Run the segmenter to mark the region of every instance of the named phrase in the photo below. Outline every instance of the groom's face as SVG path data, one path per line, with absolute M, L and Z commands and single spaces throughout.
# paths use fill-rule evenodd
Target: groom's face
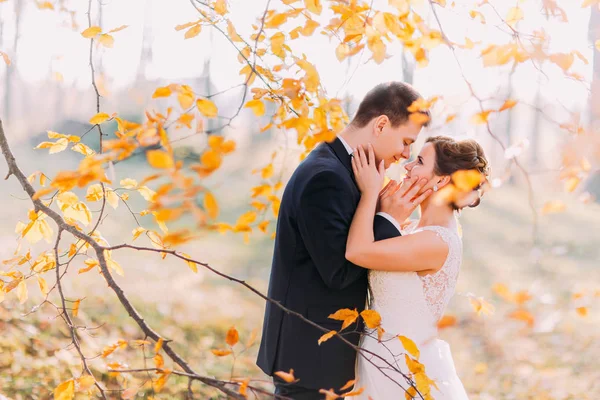
M 410 120 L 393 128 L 389 120 L 385 115 L 375 119 L 373 132 L 374 138 L 372 142 L 376 157 L 378 163 L 383 159 L 386 170 L 392 164 L 402 160 L 410 158 L 410 151 L 411 145 L 415 142 L 422 127 Z

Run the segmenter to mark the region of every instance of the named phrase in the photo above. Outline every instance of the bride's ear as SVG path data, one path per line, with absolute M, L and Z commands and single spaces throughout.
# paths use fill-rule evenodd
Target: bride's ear
M 437 185 L 438 188 L 440 189 L 446 186 L 446 185 L 450 183 L 451 179 L 451 177 L 447 175 L 446 176 L 440 177 L 439 177 Z

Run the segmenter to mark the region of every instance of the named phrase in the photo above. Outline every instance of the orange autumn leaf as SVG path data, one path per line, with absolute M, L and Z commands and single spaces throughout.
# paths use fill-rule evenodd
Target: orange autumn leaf
M 80 308 L 81 299 L 77 299 L 79 300 L 75 301 L 73 306 L 72 313 L 74 317 L 76 317 L 78 316 L 79 306 Z
M 332 337 L 338 332 L 334 330 L 332 330 L 327 333 L 323 335 L 319 338 L 318 343 L 320 345 L 324 342 L 328 340 Z
M 217 116 L 218 112 L 218 110 L 216 106 L 211 100 L 207 99 L 198 99 L 196 103 L 198 110 L 205 116 L 209 118 L 212 118 Z
M 340 388 L 340 392 L 341 391 L 347 390 L 353 387 L 356 382 L 356 380 L 349 380 L 344 386 Z
M 274 374 L 287 383 L 292 383 L 297 381 L 295 377 L 294 376 L 294 370 L 292 369 L 291 368 L 289 372 L 280 371 L 274 372 L 276 373 Z
M 362 394 L 364 392 L 365 388 L 366 387 L 362 387 L 360 388 L 347 393 L 344 393 L 344 398 L 358 396 Z
M 377 311 L 373 310 L 365 310 L 360 313 L 360 314 L 364 321 L 366 325 L 369 329 L 373 329 L 379 327 L 381 323 L 381 317 Z
M 98 26 L 91 26 L 81 32 L 81 35 L 85 38 L 89 39 L 93 38 L 100 33 L 101 33 L 102 29 Z
M 209 216 L 214 219 L 215 218 L 219 215 L 219 207 L 217 202 L 213 194 L 209 192 L 208 191 L 205 195 L 204 200 L 204 207 Z
M 0 52 L 0 57 L 1 55 L 6 65 L 9 66 L 11 65 L 11 61 L 7 54 L 1 51 Z
M 156 354 L 153 358 L 153 360 L 157 369 L 162 369 L 164 366 L 164 359 L 161 354 Z
M 228 356 L 226 355 L 232 354 L 232 352 L 231 350 L 223 349 L 212 349 L 211 352 L 215 355 L 219 357 Z
M 409 338 L 405 336 L 400 335 L 398 337 L 402 344 L 405 350 L 409 352 L 415 359 L 418 359 L 420 355 L 420 352 L 414 341 Z
M 564 212 L 566 210 L 566 206 L 563 202 L 559 201 L 549 201 L 544 204 L 544 205 L 541 211 L 542 214 L 544 215 Z
M 234 345 L 238 343 L 239 339 L 239 334 L 235 327 L 231 327 L 228 331 L 226 335 L 226 339 L 225 340 L 228 345 L 233 347 Z
M 168 86 L 164 87 L 161 87 L 157 88 L 153 94 L 152 98 L 167 97 L 169 97 L 172 93 L 171 88 Z
M 500 108 L 498 111 L 499 112 L 509 109 L 513 108 L 517 103 L 517 101 L 508 99 L 505 102 Z
M 89 120 L 90 124 L 94 125 L 101 124 L 106 121 L 111 117 L 106 113 L 100 112 L 102 113 L 98 113 Z
M 576 310 L 577 314 L 581 316 L 582 317 L 584 317 L 588 315 L 588 308 L 586 307 L 577 307 Z
M 535 317 L 528 311 L 524 309 L 518 309 L 508 314 L 509 318 L 525 322 L 530 326 L 534 326 L 533 325 L 535 321 Z
M 437 323 L 438 330 L 439 329 L 443 329 L 456 325 L 457 321 L 457 317 L 450 315 L 444 315 Z
M 325 400 L 335 400 L 341 397 L 341 396 L 336 393 L 335 392 L 333 389 L 326 390 L 324 389 L 320 389 L 319 392 L 320 394 L 324 394 L 325 396 Z
M 55 388 L 54 393 L 54 400 L 72 400 L 75 395 L 75 383 L 73 379 L 69 379 L 68 381 L 63 382 Z
M 146 154 L 148 162 L 152 167 L 160 169 L 166 169 L 173 168 L 174 164 L 173 158 L 168 152 L 161 150 L 148 150 Z
M 157 353 L 161 350 L 164 342 L 164 340 L 163 338 L 159 338 L 159 339 L 156 343 L 154 348 L 154 352 Z
M 486 124 L 488 121 L 489 114 L 491 113 L 491 110 L 486 110 L 488 111 L 483 111 L 474 115 L 471 119 L 472 123 L 477 125 Z
M 341 328 L 340 331 L 343 330 L 355 322 L 359 315 L 356 309 L 355 310 L 345 309 L 340 309 L 335 313 L 328 316 L 328 318 L 340 321 L 344 321 Z

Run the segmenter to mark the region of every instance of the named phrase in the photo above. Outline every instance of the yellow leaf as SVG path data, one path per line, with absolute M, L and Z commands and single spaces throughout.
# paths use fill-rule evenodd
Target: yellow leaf
M 267 233 L 267 228 L 269 224 L 269 221 L 267 220 L 263 221 L 258 225 L 259 231 L 260 229 L 263 233 Z
M 38 8 L 43 10 L 44 9 L 54 10 L 54 6 L 51 2 L 47 1 L 43 1 L 45 2 L 38 2 L 37 4 Z
M 7 66 L 10 66 L 11 62 L 11 61 L 7 54 L 1 51 L 0 50 L 0 55 L 1 55 L 4 61 Z
M 212 118 L 217 116 L 218 112 L 218 110 L 216 106 L 211 100 L 205 99 L 198 99 L 196 103 L 198 109 L 201 113 L 207 117 Z
M 69 380 L 64 382 L 55 388 L 54 393 L 54 400 L 72 400 L 75 395 L 75 390 L 74 379 Z
M 162 375 L 154 382 L 154 389 L 156 392 L 160 392 L 163 388 L 165 385 L 167 380 L 171 373 L 171 371 L 167 370 L 165 370 L 165 372 L 160 374 Z
M 242 42 L 243 40 L 236 31 L 234 25 L 228 19 L 227 23 L 227 27 L 228 37 L 234 42 Z M 249 53 L 246 57 L 247 58 L 249 57 Z
M 156 193 L 152 190 L 150 189 L 146 186 L 142 186 L 137 189 L 137 190 L 147 201 L 152 202 L 154 201 L 154 197 Z
M 508 99 L 505 102 L 502 106 L 498 111 L 499 112 L 512 108 L 517 104 L 517 101 Z
M 574 55 L 571 53 L 567 54 L 563 53 L 557 53 L 555 54 L 551 54 L 549 58 L 550 60 L 551 61 L 557 65 L 566 72 L 572 65 L 574 61 Z
M 75 151 L 84 155 L 84 156 L 88 156 L 96 154 L 96 152 L 84 144 L 82 143 L 78 143 L 71 147 L 71 150 Z
M 535 317 L 528 311 L 524 309 L 518 309 L 508 314 L 508 317 L 514 319 L 519 320 L 525 322 L 530 326 L 533 326 L 535 321 Z
M 265 112 L 265 106 L 264 104 L 261 100 L 257 99 L 255 100 L 251 100 L 246 103 L 244 107 L 252 109 L 252 110 L 257 117 L 263 116 Z
M 162 348 L 164 342 L 163 338 L 159 338 L 159 339 L 155 345 L 154 350 L 155 353 L 158 353 Z
M 126 178 L 120 181 L 120 186 L 127 189 L 133 189 L 137 188 L 138 184 L 136 180 L 130 178 Z
M 361 395 L 364 392 L 365 388 L 366 387 L 362 387 L 360 388 L 344 394 L 344 398 L 352 397 Z
M 418 359 L 420 355 L 420 352 L 414 341 L 407 337 L 400 335 L 398 337 L 402 344 L 405 350 L 409 352 L 415 359 Z
M 236 223 L 237 226 L 246 226 L 250 224 L 256 220 L 257 215 L 255 211 L 248 211 L 239 217 Z
M 349 380 L 344 386 L 340 388 L 340 392 L 341 391 L 347 390 L 353 387 L 356 382 L 356 380 Z
M 124 25 L 120 26 L 116 28 L 110 30 L 109 33 L 114 33 L 122 30 L 127 28 L 129 26 L 127 25 Z
M 364 321 L 366 325 L 369 329 L 373 329 L 379 327 L 381 323 L 381 317 L 377 311 L 373 310 L 365 310 L 360 313 L 360 314 Z
M 587 316 L 588 314 L 588 308 L 586 307 L 577 307 L 576 310 L 577 314 L 583 317 Z
M 524 15 L 523 10 L 518 7 L 514 7 L 509 10 L 506 20 L 506 22 L 510 25 L 514 27 L 517 22 L 523 19 Z
M 114 44 L 114 39 L 112 35 L 108 34 L 103 34 L 99 36 L 98 41 L 99 43 L 108 48 L 112 48 Z
M 491 110 L 487 110 L 489 111 L 484 111 L 479 113 L 475 115 L 471 118 L 471 122 L 474 124 L 486 124 L 488 121 L 489 114 L 491 113 Z
M 186 31 L 185 36 L 184 34 L 185 39 L 189 39 L 194 37 L 198 35 L 201 31 L 202 26 L 200 24 L 196 24 Z
M 95 385 L 96 381 L 94 377 L 90 375 L 85 375 L 77 379 L 78 386 L 78 390 L 81 391 L 86 391 L 90 389 L 93 385 Z
M 481 297 L 477 298 L 472 296 L 469 298 L 472 306 L 478 315 L 484 314 L 487 315 L 491 315 L 494 311 L 494 306 L 486 301 Z
M 566 210 L 566 206 L 563 202 L 559 201 L 549 201 L 544 204 L 544 205 L 541 212 L 544 215 L 556 213 L 561 213 L 565 211 Z
M 343 321 L 342 328 L 341 326 L 340 332 L 346 328 L 356 321 L 359 315 L 356 309 L 355 310 L 345 309 L 341 309 L 335 312 L 327 317 L 331 319 Z
M 88 28 L 81 32 L 81 35 L 85 38 L 89 39 L 93 38 L 100 33 L 101 33 L 102 29 L 98 26 L 92 26 Z
M 79 300 L 75 301 L 73 306 L 72 313 L 74 317 L 76 317 L 78 316 L 79 306 L 80 308 L 81 299 L 77 299 Z
M 163 357 L 159 354 L 156 354 L 153 359 L 153 360 L 155 364 L 156 368 L 161 369 L 164 367 L 164 361 Z
M 265 28 L 275 28 L 281 25 L 287 21 L 287 14 L 283 13 L 279 13 L 281 14 L 275 14 L 267 20 L 264 24 Z
M 464 192 L 469 192 L 473 190 L 480 185 L 484 177 L 479 171 L 475 170 L 459 170 L 452 174 L 452 180 L 457 189 Z
M 45 296 L 48 294 L 49 290 L 47 283 L 44 278 L 38 275 L 37 274 L 38 284 L 43 295 Z
M 172 93 L 171 88 L 168 86 L 164 87 L 160 87 L 156 89 L 152 97 L 153 98 L 165 97 L 169 97 Z
M 64 138 L 60 138 L 55 142 L 43 142 L 36 146 L 36 149 L 41 148 L 41 149 L 48 148 L 50 149 L 48 154 L 53 154 L 64 151 L 68 146 L 69 142 L 68 139 Z
M 323 335 L 319 338 L 318 343 L 320 345 L 324 342 L 328 340 L 332 337 L 338 332 L 334 330 L 332 330 L 327 333 Z
M 450 315 L 444 315 L 437 323 L 437 328 L 441 330 L 452 326 L 456 325 L 457 321 L 457 317 Z
M 20 304 L 24 304 L 28 297 L 28 292 L 26 284 L 24 280 L 21 280 L 18 285 L 17 288 L 17 296 L 19 300 Z
M 570 193 L 574 191 L 578 187 L 582 180 L 578 177 L 571 177 L 566 180 L 565 185 L 565 190 Z
M 279 378 L 283 380 L 287 383 L 292 383 L 296 381 L 296 379 L 294 376 L 294 370 L 292 369 L 291 368 L 289 372 L 279 371 L 275 372 L 275 375 L 279 377 Z
M 218 204 L 214 196 L 209 192 L 208 191 L 205 195 L 204 200 L 204 207 L 211 218 L 214 219 L 217 217 L 219 213 L 219 209 Z
M 195 273 L 199 272 L 198 271 L 197 264 L 191 261 L 187 260 L 185 260 L 191 270 Z M 191 256 L 189 254 L 185 253 L 181 253 L 182 256 L 187 258 L 191 260 Z
M 189 22 L 184 24 L 180 24 L 175 27 L 175 30 L 178 31 L 188 28 L 199 23 L 199 21 L 192 21 L 194 22 Z
M 94 125 L 103 123 L 104 122 L 106 121 L 111 117 L 106 113 L 101 112 L 92 117 L 89 122 Z
M 217 0 L 214 5 L 214 8 L 215 12 L 222 16 L 224 16 L 227 12 L 227 5 L 226 0 Z
M 228 356 L 226 355 L 232 354 L 232 352 L 231 350 L 221 349 L 212 349 L 211 352 L 215 355 L 219 357 Z
M 305 6 L 309 11 L 318 15 L 320 15 L 322 11 L 322 7 L 321 0 L 304 0 Z
M 173 159 L 170 154 L 165 151 L 159 150 L 148 150 L 146 154 L 148 162 L 152 167 L 162 169 L 166 169 L 173 168 L 174 164 Z
M 239 334 L 235 327 L 232 327 L 228 330 L 225 341 L 230 346 L 234 346 L 239 340 Z
M 320 389 L 319 392 L 320 394 L 324 394 L 325 395 L 325 399 L 323 400 L 335 400 L 341 397 L 332 389 L 327 390 L 325 389 Z

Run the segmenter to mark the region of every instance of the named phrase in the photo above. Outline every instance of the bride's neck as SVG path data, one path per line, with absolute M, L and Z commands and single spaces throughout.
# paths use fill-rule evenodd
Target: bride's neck
M 431 196 L 423 201 L 420 206 L 421 214 L 419 222 L 419 226 L 425 226 L 436 225 L 448 227 L 452 226 L 455 223 L 454 212 L 451 206 L 446 204 L 436 204 L 436 200 L 434 202 Z

